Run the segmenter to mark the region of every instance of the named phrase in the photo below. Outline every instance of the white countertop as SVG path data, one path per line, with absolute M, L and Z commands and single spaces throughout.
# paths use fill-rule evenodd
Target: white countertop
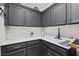
M 28 37 L 24 39 L 13 39 L 15 40 L 11 39 L 8 39 L 2 42 L 1 46 L 11 44 L 23 42 L 28 41 L 40 39 L 44 39 L 42 37 L 38 36 L 39 37 L 29 38 Z
M 54 44 L 64 48 L 69 49 L 70 48 L 69 44 L 68 46 L 64 46 L 64 43 L 63 45 L 59 44 L 59 43 L 67 41 L 67 40 L 71 42 L 68 43 L 72 43 L 75 39 L 68 38 L 62 37 L 61 38 L 62 40 L 54 38 L 57 36 L 45 35 L 43 38 L 43 40 L 47 41 Z
M 71 47 L 67 46 L 65 46 L 58 43 L 63 42 L 67 40 L 71 41 L 70 42 L 70 43 L 74 41 L 76 39 L 66 38 L 62 37 L 61 36 L 62 40 L 56 39 L 55 36 L 48 35 L 44 35 L 46 36 L 40 37 L 40 36 L 32 38 L 19 39 L 15 40 L 16 39 L 12 40 L 9 40 L 11 39 L 3 41 L 1 45 L 1 46 L 10 44 L 22 42 L 33 40 L 42 39 L 49 42 L 57 45 L 64 48 L 69 49 Z

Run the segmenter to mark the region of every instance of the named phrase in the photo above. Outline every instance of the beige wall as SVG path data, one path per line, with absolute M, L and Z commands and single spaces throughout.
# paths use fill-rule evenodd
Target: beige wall
M 25 39 L 27 37 L 28 33 L 29 32 L 33 32 L 37 33 L 37 36 L 41 36 L 41 27 L 27 27 L 15 26 L 8 26 L 7 28 L 6 26 L 7 34 L 7 39 Z
M 48 27 L 45 28 L 45 34 L 57 35 L 57 28 L 60 27 L 61 29 L 61 36 L 68 37 L 74 37 L 79 36 L 79 24 L 74 24 L 76 25 L 68 25 L 60 26 Z

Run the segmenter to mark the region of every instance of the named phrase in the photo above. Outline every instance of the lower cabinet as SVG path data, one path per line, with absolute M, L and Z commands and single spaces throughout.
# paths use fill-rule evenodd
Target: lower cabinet
M 1 55 L 4 56 L 26 56 L 27 54 L 26 46 L 26 42 L 22 42 L 22 43 L 11 44 L 9 45 L 1 46 Z
M 75 56 L 76 54 L 76 49 L 71 49 L 73 48 L 67 49 L 66 49 L 51 43 L 43 40 L 33 40 L 31 41 L 30 41 L 22 43 L 13 44 L 4 46 L 1 46 L 1 55 L 4 56 Z
M 28 51 L 28 56 L 40 56 L 41 50 L 40 49 L 40 45 L 32 45 L 34 46 L 27 47 Z
M 6 54 L 6 56 L 26 56 L 26 49 L 24 49 L 26 48 L 15 51 L 11 52 Z
M 42 46 L 41 52 L 42 50 L 42 53 L 43 51 L 42 56 L 62 56 L 56 52 L 45 46 Z
M 50 56 L 50 52 L 48 48 L 44 46 L 41 46 L 41 53 L 42 51 L 41 55 L 44 56 Z
M 75 51 L 77 50 L 74 49 L 69 49 L 63 48 L 59 46 L 52 43 L 48 42 L 44 40 L 42 40 L 41 44 L 43 45 L 42 50 L 43 48 L 43 55 L 46 56 L 44 55 L 51 56 L 70 56 L 74 55 L 75 57 L 76 53 Z M 45 53 L 45 51 L 46 51 L 46 52 Z
M 50 55 L 53 56 L 61 56 L 61 55 L 53 51 L 50 51 Z

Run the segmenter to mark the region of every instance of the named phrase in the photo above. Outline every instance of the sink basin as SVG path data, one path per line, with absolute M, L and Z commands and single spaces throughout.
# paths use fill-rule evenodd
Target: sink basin
M 69 45 L 68 44 L 72 41 L 68 40 L 64 40 L 66 41 L 60 42 L 58 43 L 64 46 L 69 47 Z

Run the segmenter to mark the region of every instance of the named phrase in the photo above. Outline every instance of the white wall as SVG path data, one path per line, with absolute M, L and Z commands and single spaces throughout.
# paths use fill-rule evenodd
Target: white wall
M 73 37 L 77 38 L 75 37 L 79 38 L 79 24 L 75 25 L 73 25 L 67 26 L 69 25 L 63 26 L 62 25 L 61 32 L 62 34 L 60 35 L 69 37 Z
M 0 45 L 2 42 L 3 41 L 6 39 L 5 32 L 4 21 L 4 16 L 3 15 L 4 14 L 0 15 Z M 1 6 L 0 7 L 4 8 L 5 7 Z
M 4 22 L 4 18 L 3 14 L 1 15 L 0 16 L 0 45 L 6 38 L 5 31 Z M 0 56 L 1 54 L 1 46 L 0 48 Z M 1 7 L 4 9 L 4 7 L 2 6 L 0 6 Z
M 60 27 L 61 28 L 60 33 L 61 31 L 61 36 L 68 37 L 79 37 L 79 24 L 74 24 L 76 25 L 68 25 L 60 26 L 48 27 L 45 28 L 45 34 L 57 35 L 57 31 L 58 29 L 56 28 Z
M 57 27 L 58 29 L 57 25 L 55 28 L 55 26 L 53 27 L 45 27 L 44 30 L 44 34 L 56 35 L 55 36 L 57 35 L 57 29 L 58 31 Z
M 7 39 L 11 39 L 9 40 L 15 39 L 16 40 L 21 39 L 25 39 L 27 36 L 28 32 L 33 32 L 37 33 L 37 36 L 41 36 L 41 29 L 43 28 L 39 27 L 27 27 L 15 26 L 8 26 L 8 28 L 6 28 L 7 34 Z

